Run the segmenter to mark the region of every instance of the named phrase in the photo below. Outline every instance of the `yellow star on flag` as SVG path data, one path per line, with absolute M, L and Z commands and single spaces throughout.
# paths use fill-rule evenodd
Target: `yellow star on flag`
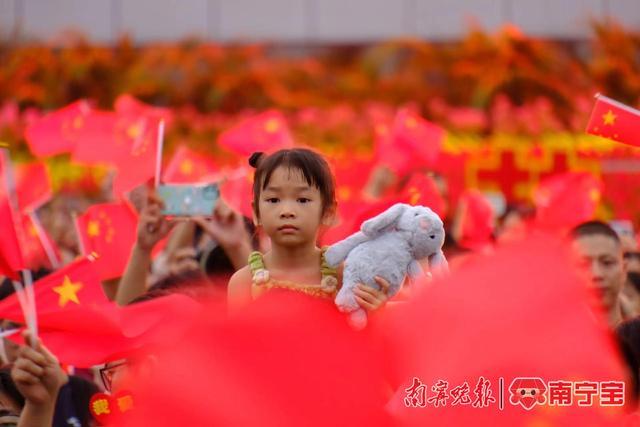
M 76 129 L 80 129 L 83 125 L 83 120 L 82 116 L 78 116 L 76 117 L 75 117 L 72 123 L 73 128 Z
M 126 132 L 128 137 L 132 139 L 137 139 L 142 133 L 142 126 L 139 124 L 135 124 L 128 127 Z
M 192 173 L 193 169 L 193 163 L 189 160 L 188 159 L 183 161 L 180 165 L 180 172 L 186 175 L 190 175 Z
M 415 128 L 417 125 L 417 121 L 415 118 L 411 117 L 410 117 L 405 120 L 405 126 L 408 128 Z
M 274 133 L 279 129 L 280 125 L 278 120 L 274 118 L 268 120 L 265 124 L 265 131 L 268 133 Z
M 416 205 L 420 199 L 421 194 L 420 194 L 419 190 L 415 187 L 411 187 L 409 190 L 410 198 L 410 203 L 408 204 L 415 205 Z
M 98 221 L 93 220 L 88 223 L 87 228 L 87 233 L 89 237 L 96 237 L 100 235 L 100 226 Z
M 342 200 L 346 200 L 350 199 L 351 195 L 351 192 L 349 188 L 345 186 L 340 186 L 338 189 L 338 199 Z
M 603 115 L 603 121 L 605 125 L 612 125 L 614 124 L 617 117 L 613 112 L 612 110 L 608 110 L 608 112 L 607 113 Z
M 60 295 L 59 302 L 58 302 L 61 307 L 64 307 L 70 300 L 77 304 L 80 304 L 77 294 L 83 286 L 82 283 L 78 282 L 76 283 L 72 282 L 68 275 L 64 275 L 63 285 L 53 288 L 53 291 Z

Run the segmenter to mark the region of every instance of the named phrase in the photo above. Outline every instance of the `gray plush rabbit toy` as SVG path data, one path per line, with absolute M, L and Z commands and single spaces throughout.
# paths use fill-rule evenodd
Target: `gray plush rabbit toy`
M 417 260 L 428 258 L 430 270 L 436 274 L 448 271 L 448 265 L 441 248 L 444 242 L 445 234 L 442 220 L 430 208 L 398 203 L 377 216 L 362 223 L 360 231 L 329 247 L 325 254 L 325 259 L 330 266 L 336 267 L 344 260 L 343 284 L 335 299 L 335 303 L 342 312 L 350 313 L 350 323 L 357 329 L 363 329 L 367 323 L 366 311 L 355 300 L 354 288 L 361 283 L 380 290 L 379 286 L 373 278 L 379 276 L 387 280 L 391 285 L 387 293 L 390 298 L 398 293 L 406 275 L 415 278 L 422 274 L 422 269 Z

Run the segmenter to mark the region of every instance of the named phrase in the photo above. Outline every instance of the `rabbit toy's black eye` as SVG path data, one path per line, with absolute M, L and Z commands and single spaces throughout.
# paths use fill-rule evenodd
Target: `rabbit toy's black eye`
M 413 216 L 419 216 L 419 213 L 417 212 L 413 214 L 415 215 Z
M 432 239 L 436 239 L 434 238 L 437 236 L 433 235 L 428 236 Z

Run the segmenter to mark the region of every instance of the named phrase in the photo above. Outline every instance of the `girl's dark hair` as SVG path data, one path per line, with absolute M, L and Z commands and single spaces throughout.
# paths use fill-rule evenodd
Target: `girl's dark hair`
M 292 169 L 296 169 L 300 171 L 308 185 L 318 188 L 322 198 L 322 214 L 326 213 L 335 203 L 335 182 L 329 166 L 325 159 L 319 154 L 311 150 L 303 148 L 281 149 L 268 156 L 263 153 L 253 153 L 249 160 L 249 164 L 256 169 L 253 185 L 253 203 L 255 214 L 259 217 L 258 203 L 261 192 L 266 188 L 275 169 L 281 166 Z

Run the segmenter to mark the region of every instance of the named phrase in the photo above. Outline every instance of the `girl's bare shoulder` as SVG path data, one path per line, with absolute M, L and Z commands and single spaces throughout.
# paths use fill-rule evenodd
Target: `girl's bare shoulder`
M 252 300 L 251 288 L 252 284 L 252 275 L 249 266 L 245 266 L 233 274 L 229 281 L 227 291 L 227 299 L 230 309 L 233 310 L 240 308 L 250 303 Z
M 231 277 L 229 281 L 229 288 L 237 288 L 248 287 L 250 288 L 252 280 L 251 268 L 247 265 L 236 271 Z

